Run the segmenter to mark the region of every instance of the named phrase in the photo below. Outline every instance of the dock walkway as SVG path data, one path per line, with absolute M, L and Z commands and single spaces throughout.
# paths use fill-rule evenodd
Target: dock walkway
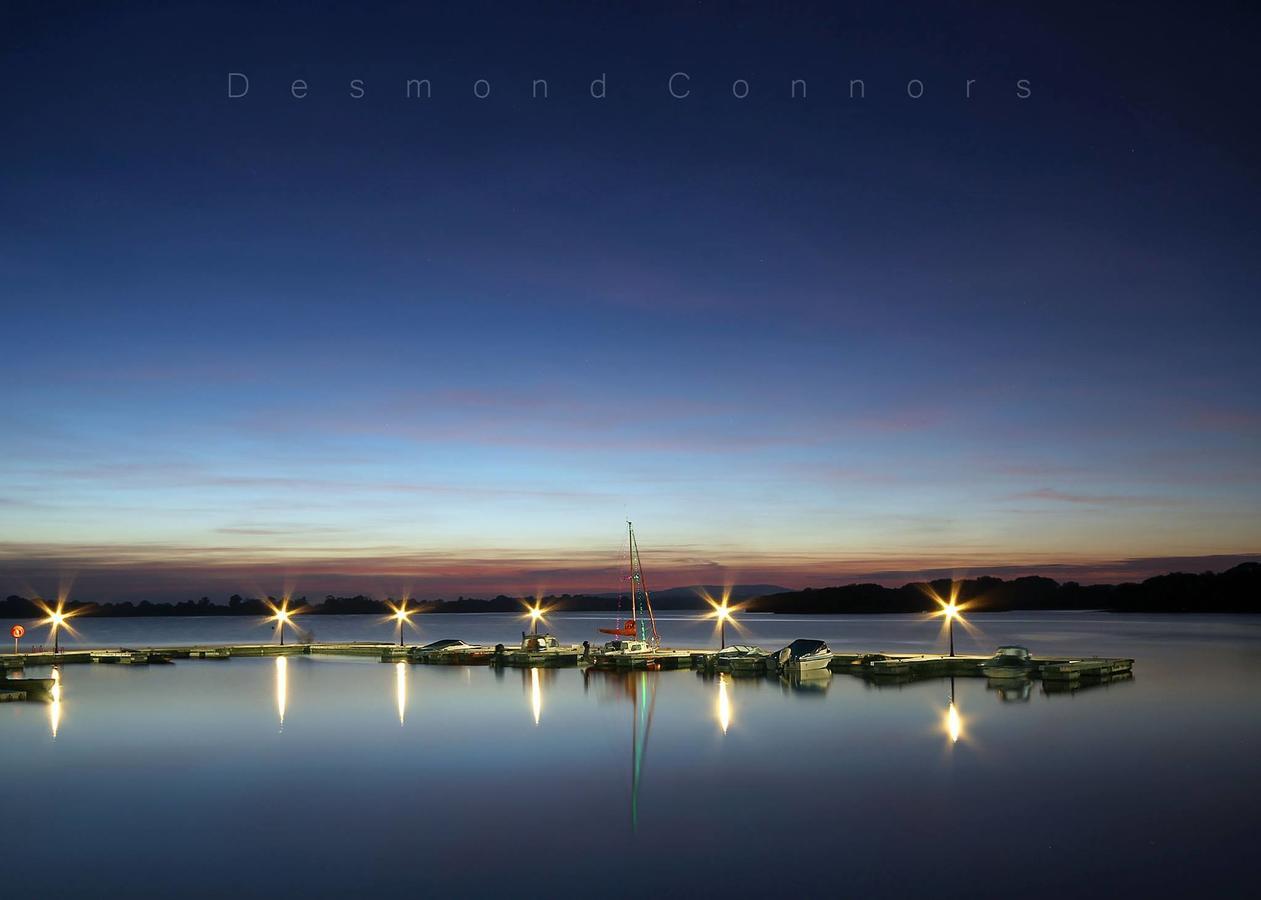
M 226 660 L 239 657 L 312 656 L 368 657 L 387 662 L 434 665 L 501 666 L 524 668 L 589 666 L 617 670 L 642 669 L 728 671 L 725 660 L 713 649 L 659 649 L 641 654 L 603 656 L 598 649 L 569 645 L 534 651 L 508 649 L 503 645 L 464 645 L 436 651 L 384 642 L 329 642 L 304 644 L 253 644 L 172 646 L 166 647 L 70 649 L 57 653 L 47 650 L 25 653 L 0 653 L 0 668 L 6 671 L 37 667 L 85 664 L 148 665 L 187 659 Z M 877 680 L 908 680 L 944 677 L 984 677 L 981 665 L 988 657 L 902 654 L 835 652 L 830 664 L 831 671 Z M 1034 658 L 1029 677 L 1070 686 L 1084 680 L 1097 680 L 1130 674 L 1134 659 L 1093 657 Z M 15 679 L 0 680 L 0 700 L 24 699 L 12 695 L 26 692 Z M 751 666 L 745 661 L 739 674 L 767 675 L 767 657 Z

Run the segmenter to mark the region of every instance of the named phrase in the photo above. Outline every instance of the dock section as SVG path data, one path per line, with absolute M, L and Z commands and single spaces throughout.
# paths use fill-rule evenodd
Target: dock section
M 361 657 L 408 664 L 537 668 L 582 666 L 614 670 L 693 670 L 763 677 L 776 674 L 772 654 L 732 658 L 712 649 L 655 649 L 644 653 L 604 654 L 588 645 L 563 645 L 535 650 L 451 642 L 456 645 L 435 649 L 382 642 L 332 642 L 301 644 L 249 644 L 67 650 L 0 654 L 0 668 L 10 674 L 29 668 L 85 664 L 143 665 L 167 664 L 177 660 L 227 660 L 239 657 L 314 656 Z M 986 677 L 982 664 L 989 656 L 961 656 L 840 652 L 833 654 L 829 667 L 834 673 L 845 673 L 879 682 L 893 682 L 946 677 Z M 1131 675 L 1133 658 L 1080 657 L 1034 657 L 1025 677 L 1066 688 Z M 51 680 L 8 677 L 0 681 L 0 700 L 34 699 L 45 696 Z

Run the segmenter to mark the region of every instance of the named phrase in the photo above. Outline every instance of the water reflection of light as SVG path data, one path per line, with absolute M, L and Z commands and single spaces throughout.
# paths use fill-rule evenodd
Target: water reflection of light
M 287 705 L 287 659 L 283 656 L 277 656 L 275 660 L 275 675 L 276 697 L 280 727 L 282 731 Z
M 730 721 L 730 704 L 727 689 L 727 675 L 724 673 L 720 673 L 718 679 L 719 690 L 717 710 L 718 720 L 724 735 L 728 732 Z
M 962 726 L 961 718 L 953 699 L 949 704 L 946 716 L 946 729 L 951 739 L 952 743 L 957 743 L 961 734 Z
M 53 684 L 50 693 L 51 701 L 49 709 L 50 723 L 52 739 L 56 741 L 61 715 L 61 699 L 62 695 L 61 674 L 59 669 L 54 668 L 52 672 Z
M 539 672 L 537 668 L 530 668 L 531 684 L 532 706 L 534 721 L 536 726 L 540 723 L 542 702 Z
M 407 699 L 406 664 L 403 661 L 396 663 L 396 697 L 400 726 L 404 725 Z

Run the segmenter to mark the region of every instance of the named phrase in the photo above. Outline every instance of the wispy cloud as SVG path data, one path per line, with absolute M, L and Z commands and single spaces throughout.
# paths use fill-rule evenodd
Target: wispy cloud
M 1009 495 L 1008 499 L 1021 501 L 1032 500 L 1079 505 L 1119 507 L 1146 507 L 1179 505 L 1181 501 L 1163 497 L 1073 492 L 1050 488 L 1042 488 Z

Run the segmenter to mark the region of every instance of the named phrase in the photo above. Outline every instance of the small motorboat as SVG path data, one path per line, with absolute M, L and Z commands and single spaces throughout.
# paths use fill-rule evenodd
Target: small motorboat
M 768 662 L 768 671 L 771 665 L 775 666 L 775 670 L 781 673 L 798 673 L 821 670 L 829 668 L 833 655 L 826 643 L 822 641 L 806 639 L 797 639 L 772 656 Z
M 494 657 L 494 651 L 488 647 L 470 645 L 459 639 L 443 639 L 415 648 L 409 648 L 407 654 L 409 659 L 415 662 L 434 664 L 459 665 L 486 664 Z
M 613 640 L 605 643 L 601 649 L 594 656 L 593 665 L 598 668 L 650 668 L 656 665 L 653 655 L 655 649 L 650 642 L 639 640 Z
M 524 652 L 537 652 L 560 649 L 560 645 L 556 638 L 550 634 L 523 633 L 520 650 Z
M 749 645 L 736 645 L 725 648 L 714 655 L 714 667 L 721 672 L 726 671 L 736 675 L 747 674 L 759 674 L 765 671 L 766 664 L 769 654 L 761 648 Z
M 980 664 L 981 671 L 988 679 L 1021 679 L 1032 675 L 1036 667 L 1029 650 L 1023 646 L 1009 645 L 998 647 L 994 655 Z
M 432 642 L 415 649 L 414 653 L 430 653 L 444 651 L 454 651 L 467 648 L 472 649 L 470 645 L 463 641 L 458 639 L 444 639 Z
M 556 666 L 577 664 L 580 652 L 577 647 L 570 645 L 562 645 L 552 634 L 523 633 L 520 648 L 508 654 L 507 658 L 509 665 L 520 666 Z

